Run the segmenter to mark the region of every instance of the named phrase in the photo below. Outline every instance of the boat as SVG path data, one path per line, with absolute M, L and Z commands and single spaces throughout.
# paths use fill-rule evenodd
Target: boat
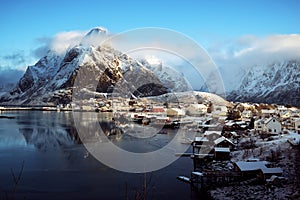
M 190 178 L 183 176 L 178 176 L 177 179 L 186 183 L 191 183 Z

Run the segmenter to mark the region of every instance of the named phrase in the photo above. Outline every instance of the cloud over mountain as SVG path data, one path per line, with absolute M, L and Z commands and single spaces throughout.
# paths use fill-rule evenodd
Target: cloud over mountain
M 210 55 L 213 59 L 217 65 L 220 71 L 224 81 L 227 92 L 228 91 L 232 90 L 239 82 L 244 75 L 252 68 L 256 66 L 269 66 L 272 64 L 283 61 L 294 60 L 300 60 L 300 34 L 287 34 L 285 35 L 271 35 L 264 37 L 259 37 L 252 35 L 247 35 L 234 39 L 228 40 L 221 42 L 216 42 L 207 49 Z

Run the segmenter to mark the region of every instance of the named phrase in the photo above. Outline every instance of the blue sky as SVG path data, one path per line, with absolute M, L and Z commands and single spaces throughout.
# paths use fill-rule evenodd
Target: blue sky
M 82 1 L 62 0 L 1 0 L 0 13 L 1 35 L 1 47 L 7 49 L 19 49 L 34 47 L 35 39 L 46 36 L 51 36 L 59 32 L 74 30 L 86 30 L 99 25 L 107 28 L 112 32 L 118 32 L 130 29 L 148 26 L 161 27 L 173 29 L 188 35 L 201 43 L 201 37 L 212 34 L 221 37 L 232 37 L 247 34 L 252 34 L 259 35 L 296 33 L 300 33 L 300 2 L 296 0 L 292 1 L 285 0 L 269 1 L 259 0 L 261 1 L 235 1 L 231 0 L 217 1 L 161 1 L 157 0 L 145 1 L 105 1 L 97 0 L 93 1 L 89 0 Z
M 209 48 L 219 42 L 223 44 L 229 41 L 234 41 L 238 38 L 249 35 L 263 38 L 271 35 L 292 34 L 296 34 L 300 33 L 300 1 L 294 0 L 261 0 L 241 1 L 237 0 L 193 1 L 167 1 L 151 0 L 152 1 L 131 0 L 127 1 L 75 0 L 0 0 L 0 28 L 1 32 L 0 43 L 0 68 L 25 68 L 27 65 L 32 64 L 37 60 L 31 53 L 41 45 L 41 41 L 48 39 L 60 32 L 76 30 L 85 31 L 97 26 L 101 26 L 105 27 L 112 33 L 116 33 L 136 28 L 145 27 L 160 27 L 172 29 L 187 35 L 203 46 Z M 17 57 L 23 55 L 24 57 Z

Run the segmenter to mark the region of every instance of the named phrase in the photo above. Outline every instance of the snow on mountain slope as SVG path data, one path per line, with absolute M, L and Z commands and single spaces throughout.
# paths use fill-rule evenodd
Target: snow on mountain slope
M 244 101 L 259 102 L 270 103 L 285 104 L 300 105 L 300 61 L 286 61 L 285 62 L 277 63 L 267 66 L 258 66 L 254 67 L 246 74 L 241 83 L 236 90 L 232 91 L 228 96 L 228 100 L 239 101 Z
M 145 59 L 140 62 L 144 65 L 144 66 L 156 75 L 163 84 L 164 86 L 168 88 L 169 92 L 180 92 L 189 91 L 193 89 L 186 79 L 185 81 L 185 79 L 182 74 L 173 69 L 172 68 L 162 64 L 162 62 L 155 64 L 149 64 L 149 62 Z

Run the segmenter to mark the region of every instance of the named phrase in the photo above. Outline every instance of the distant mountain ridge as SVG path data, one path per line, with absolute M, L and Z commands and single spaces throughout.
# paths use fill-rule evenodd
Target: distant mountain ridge
M 300 61 L 292 60 L 290 61 L 280 62 L 266 66 L 258 66 L 254 67 L 246 74 L 242 80 L 240 85 L 233 91 L 229 92 L 227 99 L 232 101 L 249 102 L 267 103 L 284 104 L 284 105 L 288 104 L 298 106 L 300 106 Z
M 97 84 L 96 91 L 93 91 L 88 88 L 82 88 L 89 94 L 98 94 L 110 92 L 119 93 L 128 97 L 133 95 L 138 97 L 151 96 L 155 96 L 171 92 L 183 92 L 193 90 L 182 74 L 162 63 L 158 64 L 151 64 L 145 59 L 136 60 L 110 46 L 106 45 L 98 46 L 102 40 L 108 38 L 108 31 L 104 28 L 98 27 L 89 31 L 81 40 L 78 44 L 70 47 L 64 54 L 60 54 L 54 51 L 50 51 L 34 65 L 28 67 L 25 73 L 14 88 L 5 93 L 0 95 L 0 103 L 5 104 L 18 104 L 53 105 L 70 103 L 72 100 L 72 91 L 77 74 L 79 69 L 84 68 L 86 72 Z M 237 76 L 234 80 L 226 80 L 226 83 L 231 81 L 235 87 L 231 91 L 227 91 L 227 100 L 245 102 L 287 104 L 300 106 L 300 61 L 290 60 L 291 61 L 278 62 L 271 65 L 260 65 L 252 67 L 250 71 L 240 73 L 236 70 Z M 199 79 L 199 87 L 204 92 L 206 87 Z M 215 84 L 213 75 L 207 82 Z

